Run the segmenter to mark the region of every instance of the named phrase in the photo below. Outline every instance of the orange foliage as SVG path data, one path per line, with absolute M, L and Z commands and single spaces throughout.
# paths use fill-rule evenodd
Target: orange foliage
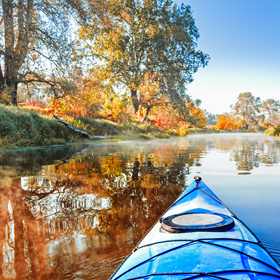
M 151 110 L 151 114 L 150 118 L 153 122 L 155 126 L 162 130 L 168 131 L 177 135 L 184 136 L 187 134 L 189 128 L 193 126 L 197 127 L 201 127 L 201 128 L 206 126 L 206 117 L 201 109 L 197 107 L 191 102 L 186 103 L 186 110 L 188 111 L 191 121 L 186 121 L 183 115 L 179 113 L 179 111 L 170 104 L 164 105 L 166 106 L 155 107 Z
M 142 81 L 141 82 L 139 89 L 139 101 L 142 106 L 147 108 L 151 108 L 155 106 L 159 106 L 163 104 L 167 97 L 161 94 L 160 93 L 160 84 L 158 75 L 154 72 L 150 73 L 146 73 Z
M 266 128 L 268 128 L 272 126 L 269 122 L 266 121 L 262 123 L 262 126 Z
M 50 115 L 51 115 L 55 114 L 55 110 L 50 105 L 46 105 L 42 104 L 36 100 L 32 99 L 29 100 L 21 103 L 18 103 L 18 106 L 25 108 L 29 110 L 35 111 L 41 114 Z
M 155 126 L 162 130 L 168 130 L 166 129 L 177 127 L 179 123 L 179 116 L 176 110 L 172 105 L 168 104 L 168 105 L 160 107 L 153 107 L 152 110 L 150 119 L 152 120 Z
M 107 119 L 117 121 L 121 124 L 123 122 L 128 112 L 127 105 L 127 99 L 125 95 L 119 95 L 111 91 L 105 91 L 101 96 L 101 101 L 102 105 L 100 108 L 99 112 L 100 116 L 101 116 Z
M 191 117 L 192 121 L 192 123 L 194 123 L 196 127 L 202 128 L 206 126 L 207 120 L 207 119 L 203 111 L 199 108 L 194 105 L 193 102 L 188 102 L 187 104 L 186 102 L 186 107 L 189 111 L 189 116 Z
M 222 130 L 237 130 L 243 127 L 243 123 L 244 121 L 239 119 L 235 119 L 230 116 L 221 115 L 217 120 L 216 127 L 217 129 Z
M 62 98 L 58 100 L 53 100 L 50 105 L 55 111 L 57 115 L 62 115 L 60 114 L 71 116 L 93 116 L 95 117 L 99 115 L 98 111 L 101 105 L 101 91 L 103 87 L 102 82 L 97 75 L 87 80 L 77 81 L 76 82 L 78 89 L 77 91 L 66 95 Z

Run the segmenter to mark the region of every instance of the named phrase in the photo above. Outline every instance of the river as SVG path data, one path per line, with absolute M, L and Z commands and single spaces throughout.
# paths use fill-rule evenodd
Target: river
M 226 205 L 253 231 L 276 260 L 280 263 L 280 139 L 253 133 L 192 135 L 187 137 L 158 140 L 149 140 L 114 143 L 99 143 L 49 147 L 34 149 L 0 152 L 0 204 L 1 209 L 0 222 L 0 279 L 21 279 L 108 279 L 145 233 L 162 214 L 192 181 L 194 176 L 200 175 L 203 180 Z

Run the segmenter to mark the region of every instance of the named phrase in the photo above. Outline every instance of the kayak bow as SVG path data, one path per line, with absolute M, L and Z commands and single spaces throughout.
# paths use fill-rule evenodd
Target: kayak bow
M 202 181 L 200 177 L 195 177 L 195 181 L 188 187 L 144 237 L 113 275 L 111 280 L 138 279 L 146 280 L 173 279 L 246 279 L 251 280 L 268 279 L 280 279 L 280 267 L 253 233 L 233 213 Z

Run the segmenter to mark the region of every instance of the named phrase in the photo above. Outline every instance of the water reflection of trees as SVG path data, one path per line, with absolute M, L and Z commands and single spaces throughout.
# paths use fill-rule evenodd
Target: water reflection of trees
M 237 168 L 237 170 L 241 170 L 248 171 L 252 170 L 255 167 L 259 167 L 261 158 L 261 152 L 258 146 L 254 145 L 251 145 L 251 143 L 243 143 L 243 145 L 242 146 L 238 148 L 234 148 L 231 152 L 230 159 L 236 162 Z
M 231 160 L 235 161 L 237 166 L 237 170 L 249 171 L 260 166 L 261 164 L 270 165 L 278 164 L 280 160 L 279 143 L 277 142 L 266 140 L 268 141 L 259 141 L 255 140 L 253 141 L 249 141 L 244 139 L 243 141 L 239 141 L 234 147 L 231 151 Z
M 42 148 L 34 148 L 22 150 L 14 151 L 0 151 L 0 188 L 5 180 L 15 176 L 36 175 L 41 169 L 43 165 L 48 165 L 58 163 L 65 163 L 69 159 L 85 150 L 88 145 L 67 145 L 63 146 L 54 146 Z
M 260 166 L 261 164 L 268 165 L 272 165 L 276 164 L 280 162 L 280 147 L 279 140 L 271 137 L 255 136 L 253 134 L 249 135 L 241 134 L 235 137 L 229 134 L 222 137 L 216 135 L 212 136 L 195 138 L 190 141 L 190 145 L 194 140 L 196 145 L 203 146 L 206 148 L 206 152 L 210 152 L 214 150 L 225 151 L 230 151 L 230 160 L 236 162 L 237 170 L 249 171 Z
M 174 147 L 167 146 L 143 151 L 126 151 L 112 152 L 103 156 L 95 148 L 59 164 L 44 166 L 38 175 L 27 176 L 6 181 L 0 190 L 1 204 L 1 249 L 0 256 L 5 256 L 1 260 L 2 276 L 7 279 L 74 279 L 76 274 L 82 278 L 95 273 L 91 279 L 106 279 L 109 275 L 125 256 L 163 212 L 178 196 L 187 185 L 186 178 L 190 166 L 195 162 L 194 153 L 187 149 L 179 153 L 174 152 Z

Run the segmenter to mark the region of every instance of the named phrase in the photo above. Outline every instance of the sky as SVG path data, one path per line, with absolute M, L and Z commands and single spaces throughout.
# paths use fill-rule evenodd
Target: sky
M 260 97 L 262 101 L 271 98 L 280 100 L 280 0 L 176 0 L 177 4 L 183 3 L 190 6 L 200 35 L 198 42 L 198 49 L 210 55 L 210 60 L 208 64 L 205 68 L 201 68 L 194 75 L 194 81 L 188 85 L 187 93 L 194 99 L 200 99 L 203 101 L 199 108 L 205 109 L 209 112 L 215 114 L 221 114 L 226 112 L 230 112 L 230 105 L 236 103 L 239 94 L 245 92 L 251 92 L 255 97 Z

